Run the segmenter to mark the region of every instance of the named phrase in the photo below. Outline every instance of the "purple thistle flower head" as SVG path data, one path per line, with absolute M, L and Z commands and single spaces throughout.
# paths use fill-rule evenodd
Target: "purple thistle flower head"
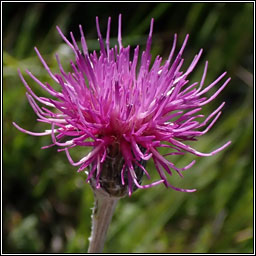
M 202 53 L 202 48 L 195 57 L 186 71 L 181 71 L 183 62 L 182 55 L 188 40 L 187 34 L 178 55 L 174 55 L 177 39 L 176 33 L 168 59 L 164 61 L 158 55 L 152 64 L 150 52 L 153 28 L 153 18 L 151 21 L 149 34 L 146 45 L 146 49 L 142 52 L 139 64 L 139 45 L 135 48 L 133 58 L 130 58 L 130 46 L 124 47 L 122 43 L 121 30 L 121 14 L 118 25 L 118 45 L 110 49 L 110 29 L 111 17 L 108 21 L 106 39 L 104 40 L 100 31 L 98 17 L 96 17 L 96 25 L 100 47 L 99 54 L 95 51 L 89 53 L 82 27 L 80 24 L 81 42 L 82 50 L 80 50 L 71 31 L 71 42 L 64 36 L 59 27 L 57 29 L 61 37 L 73 51 L 75 56 L 75 62 L 70 61 L 72 72 L 65 72 L 57 54 L 56 57 L 60 72 L 54 75 L 37 49 L 35 50 L 44 67 L 53 81 L 61 88 L 57 91 L 48 83 L 41 83 L 30 71 L 26 71 L 29 76 L 45 90 L 50 94 L 50 98 L 40 97 L 35 94 L 25 80 L 19 70 L 19 75 L 27 90 L 28 101 L 39 118 L 38 122 L 49 123 L 52 129 L 39 133 L 28 131 L 13 123 L 16 128 L 25 133 L 36 136 L 50 135 L 54 144 L 42 148 L 47 148 L 55 145 L 59 147 L 58 151 L 65 151 L 68 159 L 73 166 L 79 166 L 78 172 L 89 168 L 87 180 L 94 188 L 103 190 L 113 196 L 121 196 L 132 193 L 136 188 L 147 188 L 162 183 L 166 186 L 179 191 L 192 192 L 196 189 L 185 189 L 177 188 L 170 184 L 167 178 L 174 170 L 181 176 L 183 171 L 191 167 L 195 161 L 182 168 L 178 168 L 157 150 L 164 147 L 171 149 L 169 155 L 182 155 L 187 152 L 197 156 L 211 156 L 227 147 L 230 141 L 221 147 L 209 153 L 202 153 L 187 145 L 186 141 L 196 140 L 210 129 L 221 114 L 224 102 L 206 118 L 199 113 L 202 107 L 217 97 L 229 82 L 229 77 L 213 95 L 207 98 L 206 93 L 224 78 L 226 72 L 221 75 L 212 83 L 204 88 L 204 83 L 207 71 L 208 63 L 206 62 L 201 81 L 189 85 L 188 77 L 198 63 Z M 152 158 L 161 180 L 145 185 L 141 185 L 141 180 L 144 173 L 150 180 L 150 176 L 146 169 L 146 162 Z M 74 163 L 68 150 L 77 146 L 91 147 L 90 153 Z

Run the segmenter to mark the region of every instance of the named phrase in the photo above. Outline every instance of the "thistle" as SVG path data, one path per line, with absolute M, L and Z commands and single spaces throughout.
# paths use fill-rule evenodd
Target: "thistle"
M 70 42 L 57 26 L 57 31 L 74 53 L 76 62 L 70 61 L 72 72 L 65 72 L 56 53 L 56 57 L 60 72 L 54 75 L 36 47 L 35 50 L 40 60 L 54 83 L 59 85 L 60 90 L 56 91 L 50 84 L 39 81 L 30 71 L 26 71 L 29 76 L 46 91 L 50 94 L 51 98 L 40 97 L 35 94 L 25 80 L 19 70 L 19 75 L 26 88 L 28 101 L 39 118 L 39 122 L 48 123 L 51 128 L 41 133 L 28 131 L 13 123 L 16 128 L 25 133 L 36 136 L 51 135 L 53 144 L 41 148 L 57 146 L 59 151 L 65 151 L 69 162 L 74 166 L 79 166 L 78 172 L 88 169 L 86 181 L 91 184 L 95 197 L 92 233 L 89 252 L 98 252 L 102 251 L 107 229 L 118 199 L 131 194 L 138 188 L 142 189 L 152 187 L 162 183 L 168 188 L 184 192 L 194 192 L 196 189 L 188 189 L 178 188 L 171 184 L 168 177 L 175 170 L 182 178 L 182 172 L 195 164 L 195 160 L 183 168 L 179 168 L 159 152 L 159 148 L 169 148 L 170 152 L 166 155 L 182 155 L 188 153 L 201 157 L 212 156 L 227 147 L 231 141 L 209 153 L 201 153 L 186 143 L 195 140 L 209 131 L 219 117 L 225 103 L 220 104 L 206 119 L 200 112 L 203 106 L 215 99 L 231 79 L 229 77 L 212 96 L 207 97 L 206 93 L 226 76 L 226 71 L 222 74 L 212 83 L 204 87 L 204 83 L 207 71 L 208 61 L 205 65 L 201 81 L 190 84 L 188 77 L 197 64 L 202 54 L 202 48 L 195 56 L 186 71 L 181 71 L 183 62 L 182 55 L 188 40 L 187 35 L 177 55 L 175 53 L 177 38 L 175 33 L 172 47 L 167 60 L 163 61 L 161 57 L 157 56 L 152 64 L 150 53 L 154 20 L 151 21 L 149 34 L 146 45 L 146 49 L 142 52 L 139 65 L 139 45 L 134 49 L 133 58 L 130 58 L 130 46 L 124 47 L 122 43 L 121 30 L 121 14 L 118 24 L 118 44 L 110 49 L 110 28 L 111 18 L 108 19 L 106 38 L 104 41 L 101 33 L 98 18 L 96 16 L 96 25 L 100 49 L 99 54 L 95 51 L 89 53 L 82 27 L 79 25 L 81 36 L 81 51 L 78 46 L 72 33 Z M 152 158 L 160 180 L 146 184 L 142 184 L 143 175 L 151 179 L 145 163 Z M 71 157 L 69 150 L 77 146 L 88 147 L 92 148 L 89 154 L 76 162 Z M 40 107 L 38 103 L 45 106 Z

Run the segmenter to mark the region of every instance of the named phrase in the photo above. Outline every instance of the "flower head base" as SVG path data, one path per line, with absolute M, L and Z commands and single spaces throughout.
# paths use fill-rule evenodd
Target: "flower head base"
M 153 18 L 151 23 L 145 51 L 142 52 L 140 65 L 138 64 L 139 52 L 139 45 L 135 48 L 133 57 L 130 61 L 130 46 L 123 48 L 121 34 L 121 16 L 120 14 L 118 28 L 118 45 L 110 49 L 110 27 L 111 19 L 109 17 L 105 43 L 101 35 L 98 18 L 96 18 L 96 24 L 100 47 L 99 55 L 95 51 L 89 53 L 81 24 L 80 27 L 82 52 L 79 48 L 71 31 L 71 42 L 66 38 L 57 26 L 58 32 L 75 54 L 75 62 L 71 61 L 72 73 L 65 73 L 57 54 L 56 58 L 60 69 L 60 74 L 53 74 L 37 49 L 35 50 L 40 60 L 54 82 L 60 86 L 60 91 L 56 91 L 50 84 L 39 81 L 31 72 L 27 71 L 28 75 L 53 97 L 52 98 L 38 97 L 29 86 L 19 70 L 19 75 L 27 90 L 27 98 L 38 117 L 38 121 L 51 124 L 51 129 L 41 133 L 30 132 L 13 123 L 21 131 L 36 136 L 51 135 L 53 144 L 44 148 L 56 145 L 61 148 L 57 151 L 65 151 L 70 162 L 74 166 L 79 166 L 78 172 L 89 168 L 87 180 L 97 188 L 103 187 L 109 194 L 114 186 L 111 182 L 116 182 L 118 187 L 123 188 L 124 193 L 114 195 L 119 196 L 128 192 L 130 195 L 135 188 L 147 188 L 161 183 L 178 191 L 192 192 L 196 190 L 175 188 L 167 179 L 166 174 L 172 175 L 173 169 L 181 176 L 183 171 L 191 167 L 195 161 L 182 168 L 178 168 L 158 152 L 158 148 L 166 147 L 170 149 L 169 155 L 182 155 L 187 152 L 199 156 L 211 156 L 227 147 L 230 141 L 221 147 L 210 153 L 201 153 L 184 143 L 187 141 L 194 140 L 208 132 L 220 115 L 224 102 L 206 118 L 202 120 L 203 115 L 198 114 L 204 105 L 216 98 L 229 82 L 229 77 L 211 97 L 207 98 L 205 94 L 225 76 L 226 72 L 221 75 L 213 82 L 203 89 L 208 63 L 206 62 L 203 74 L 200 83 L 189 84 L 188 76 L 192 72 L 199 60 L 202 53 L 201 49 L 185 72 L 180 71 L 183 63 L 182 55 L 188 40 L 188 34 L 181 48 L 174 59 L 174 53 L 176 46 L 177 38 L 175 34 L 171 51 L 167 60 L 163 62 L 161 57 L 157 56 L 152 65 L 150 52 L 153 28 Z M 153 159 L 156 169 L 161 179 L 148 185 L 141 185 L 141 178 L 143 173 L 149 178 L 149 174 L 145 168 L 145 163 L 151 158 Z M 68 150 L 77 146 L 93 147 L 91 152 L 77 162 L 73 161 Z M 107 186 L 107 177 L 111 177 L 110 182 L 113 186 Z M 36 101 L 46 106 L 47 107 L 39 107 Z M 66 137 L 72 137 L 72 140 L 65 140 Z M 105 171 L 112 168 L 111 172 Z

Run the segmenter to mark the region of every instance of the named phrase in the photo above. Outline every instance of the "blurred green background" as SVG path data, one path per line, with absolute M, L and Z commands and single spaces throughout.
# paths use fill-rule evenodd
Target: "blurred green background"
M 58 72 L 54 53 L 58 52 L 64 65 L 68 71 L 69 61 L 73 56 L 56 31 L 55 26 L 59 25 L 66 36 L 71 30 L 79 41 L 79 23 L 83 26 L 90 50 L 98 49 L 95 21 L 95 15 L 99 16 L 103 35 L 105 35 L 108 16 L 112 16 L 111 44 L 116 42 L 118 13 L 123 13 L 123 43 L 133 47 L 138 43 L 144 48 L 151 18 L 155 18 L 152 53 L 154 57 L 159 54 L 166 58 L 171 48 L 174 33 L 178 34 L 178 47 L 189 32 L 190 38 L 184 54 L 185 62 L 184 67 L 188 66 L 199 49 L 203 48 L 204 52 L 197 68 L 191 76 L 191 81 L 199 80 L 206 60 L 210 61 L 206 84 L 211 82 L 225 70 L 232 79 L 220 96 L 203 109 L 203 113 L 208 114 L 222 102 L 226 101 L 222 116 L 208 134 L 192 145 L 201 152 L 209 152 L 231 139 L 233 145 L 213 157 L 203 158 L 196 157 L 197 162 L 185 175 L 184 179 L 177 177 L 171 177 L 172 184 L 185 188 L 197 188 L 198 192 L 192 193 L 177 192 L 160 185 L 151 189 L 136 191 L 131 197 L 120 200 L 107 236 L 104 252 L 115 253 L 253 253 L 253 71 L 253 3 L 11 3 L 3 3 L 3 140 L 3 253 L 10 253 L 83 253 L 87 251 L 90 232 L 91 210 L 93 203 L 93 195 L 89 185 L 85 183 L 86 175 L 82 173 L 76 173 L 76 168 L 70 165 L 64 153 L 56 153 L 56 147 L 41 151 L 40 147 L 50 144 L 50 137 L 34 137 L 21 133 L 12 126 L 13 120 L 26 129 L 34 131 L 41 131 L 48 127 L 36 122 L 36 117 L 25 96 L 25 89 L 18 77 L 17 71 L 19 67 L 23 73 L 27 68 L 44 81 L 51 82 L 32 48 L 36 45 L 53 71 Z M 194 157 L 189 156 L 170 158 L 179 168 L 188 163 Z M 37 94 L 46 95 L 39 87 L 25 75 L 28 82 Z M 157 175 L 151 162 L 147 167 L 156 179 Z M 212 94 L 222 84 L 218 84 L 208 95 Z M 86 149 L 82 152 L 74 152 L 77 156 L 85 153 Z

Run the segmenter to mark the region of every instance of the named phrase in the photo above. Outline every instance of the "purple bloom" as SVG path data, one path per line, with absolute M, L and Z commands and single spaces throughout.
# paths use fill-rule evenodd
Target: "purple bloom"
M 188 40 L 188 34 L 181 48 L 174 59 L 174 52 L 176 47 L 177 37 L 175 33 L 171 51 L 167 60 L 163 61 L 161 57 L 157 56 L 152 65 L 150 52 L 153 28 L 153 18 L 151 21 L 150 30 L 146 45 L 146 49 L 142 52 L 140 64 L 138 64 L 139 54 L 139 45 L 135 48 L 133 58 L 130 58 L 130 46 L 123 47 L 121 35 L 121 16 L 120 14 L 118 28 L 118 45 L 110 49 L 110 28 L 111 18 L 109 18 L 105 42 L 100 31 L 98 17 L 96 19 L 96 24 L 100 47 L 100 52 L 89 53 L 81 24 L 80 27 L 82 52 L 79 48 L 71 31 L 71 42 L 66 38 L 57 26 L 58 32 L 75 54 L 75 62 L 70 61 L 72 72 L 65 73 L 57 54 L 56 57 L 60 72 L 59 74 L 53 74 L 37 49 L 35 50 L 40 60 L 53 81 L 59 85 L 61 90 L 57 91 L 48 83 L 41 83 L 30 71 L 26 71 L 29 76 L 51 95 L 51 98 L 39 97 L 31 89 L 19 70 L 19 75 L 26 88 L 28 101 L 39 118 L 39 122 L 51 124 L 51 129 L 41 133 L 28 131 L 13 123 L 16 128 L 25 133 L 36 136 L 51 135 L 53 144 L 42 148 L 47 148 L 55 145 L 59 147 L 58 151 L 65 151 L 68 159 L 73 166 L 79 166 L 78 172 L 89 167 L 87 181 L 94 180 L 96 188 L 100 188 L 104 182 L 102 169 L 107 168 L 110 157 L 121 156 L 120 168 L 115 170 L 122 186 L 127 186 L 130 196 L 134 187 L 143 188 L 150 187 L 161 183 L 178 191 L 193 192 L 194 190 L 176 188 L 168 182 L 166 174 L 172 175 L 172 171 L 176 171 L 181 177 L 183 171 L 191 167 L 195 161 L 182 168 L 178 168 L 158 152 L 158 148 L 166 147 L 170 149 L 169 155 L 182 155 L 187 152 L 199 156 L 211 156 L 227 147 L 231 141 L 210 153 L 201 153 L 184 143 L 193 140 L 209 131 L 220 115 L 224 102 L 206 118 L 199 113 L 203 106 L 213 100 L 223 90 L 230 80 L 229 77 L 211 97 L 207 98 L 205 94 L 226 76 L 226 71 L 207 87 L 203 88 L 208 66 L 206 62 L 201 81 L 197 83 L 189 84 L 188 76 L 193 70 L 201 57 L 202 49 L 197 54 L 186 71 L 180 71 L 183 63 L 182 54 Z M 161 179 L 148 185 L 141 185 L 138 170 L 150 177 L 144 165 L 152 157 L 155 167 Z M 73 161 L 68 150 L 77 146 L 93 147 L 91 152 L 77 162 Z M 37 102 L 46 106 L 41 108 Z

